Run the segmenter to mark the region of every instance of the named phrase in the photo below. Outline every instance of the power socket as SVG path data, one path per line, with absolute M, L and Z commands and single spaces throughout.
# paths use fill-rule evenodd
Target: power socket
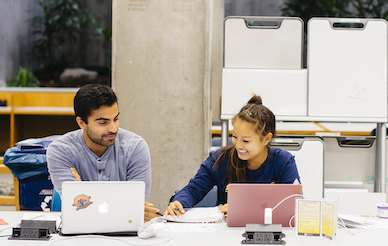
M 13 228 L 11 237 L 9 237 L 9 240 L 49 240 L 50 238 L 50 234 L 56 232 L 56 221 L 31 220 L 22 220 L 20 226 L 20 227 Z
M 12 232 L 12 236 L 8 239 L 13 240 L 49 240 L 50 236 L 49 230 L 47 228 L 43 229 L 35 228 L 13 228 Z
M 246 239 L 241 242 L 243 244 L 285 244 L 285 241 L 281 239 L 286 236 L 282 233 L 282 225 L 280 224 L 247 224 L 246 227 L 246 231 L 243 235 Z

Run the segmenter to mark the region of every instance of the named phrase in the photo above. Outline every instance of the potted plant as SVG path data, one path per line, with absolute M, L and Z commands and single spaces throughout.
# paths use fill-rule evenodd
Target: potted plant
M 13 77 L 11 79 L 7 80 L 7 86 L 10 87 L 39 87 L 40 83 L 38 79 L 36 78 L 32 72 L 22 67 L 19 67 L 17 74 Z
M 60 74 L 65 68 L 74 64 L 75 62 L 70 59 L 69 51 L 69 47 L 74 46 L 78 40 L 79 35 L 84 31 L 87 23 L 91 22 L 95 22 L 95 18 L 84 8 L 80 0 L 40 0 L 39 4 L 43 11 L 42 15 L 34 17 L 31 21 L 33 33 L 36 37 L 31 56 L 38 64 L 39 70 L 38 68 L 37 74 L 41 79 L 46 81 L 51 80 L 57 80 Z

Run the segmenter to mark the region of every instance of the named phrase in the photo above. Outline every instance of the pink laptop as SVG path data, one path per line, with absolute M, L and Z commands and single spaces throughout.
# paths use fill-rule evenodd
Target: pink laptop
M 289 222 L 295 211 L 295 199 L 301 198 L 302 192 L 302 185 L 298 184 L 230 184 L 228 190 L 228 201 L 227 226 L 244 227 L 248 224 L 264 224 L 264 212 L 265 208 L 273 208 L 281 201 L 285 198 L 291 195 L 296 195 L 286 200 L 277 207 L 272 213 L 272 224 L 282 224 L 283 227 L 289 227 Z M 292 226 L 294 223 L 294 219 L 292 219 Z

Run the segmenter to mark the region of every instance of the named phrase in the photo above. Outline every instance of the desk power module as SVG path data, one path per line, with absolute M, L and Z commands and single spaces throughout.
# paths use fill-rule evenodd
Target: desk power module
M 280 224 L 247 224 L 246 226 L 245 233 L 241 234 L 246 238 L 240 243 L 245 244 L 279 244 L 284 245 L 286 242 L 282 240 L 285 236 L 286 235 L 282 233 L 282 225 Z
M 20 226 L 21 227 L 17 227 L 13 228 L 11 237 L 9 237 L 9 240 L 49 240 L 51 236 L 49 234 L 56 233 L 57 229 L 56 228 L 56 221 L 34 220 L 22 220 Z

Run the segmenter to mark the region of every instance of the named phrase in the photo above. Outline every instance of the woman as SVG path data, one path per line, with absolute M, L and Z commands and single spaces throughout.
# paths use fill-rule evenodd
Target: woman
M 270 142 L 275 133 L 275 116 L 267 107 L 263 106 L 261 97 L 255 95 L 249 101 L 232 120 L 234 127 L 232 137 L 233 145 L 211 152 L 208 157 L 202 164 L 194 178 L 190 180 L 189 184 L 179 191 L 174 198 L 165 211 L 165 215 L 179 216 L 185 212 L 184 208 L 191 207 L 200 201 L 215 184 L 218 189 L 217 200 L 218 204 L 224 204 L 219 210 L 225 213 L 227 212 L 227 197 L 228 185 L 231 183 L 300 183 L 297 169 L 294 158 L 289 152 L 278 148 L 269 147 Z

